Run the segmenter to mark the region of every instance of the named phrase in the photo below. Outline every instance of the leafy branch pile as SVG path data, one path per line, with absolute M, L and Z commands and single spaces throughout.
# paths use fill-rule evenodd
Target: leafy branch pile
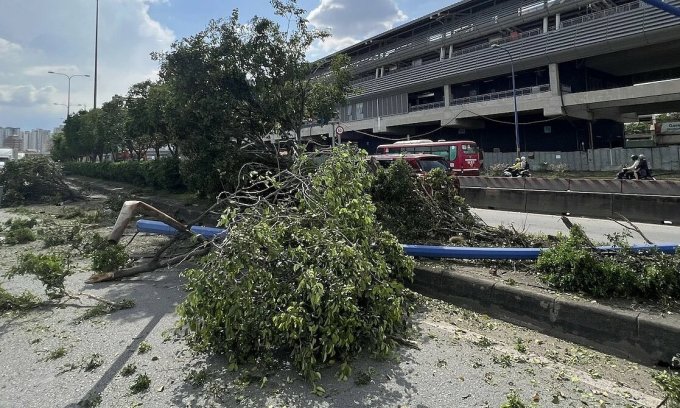
M 386 169 L 379 168 L 371 192 L 372 197 L 377 209 L 376 214 L 379 221 L 403 243 L 453 243 L 469 245 L 481 244 L 533 246 L 532 237 L 502 227 L 494 228 L 488 226 L 470 211 L 469 207 L 458 194 L 457 180 L 436 169 L 423 177 L 416 177 L 411 168 L 405 161 L 400 160 Z
M 575 224 L 570 230 L 570 234 L 562 238 L 555 247 L 542 253 L 537 262 L 537 266 L 545 281 L 556 288 L 567 291 L 581 292 L 600 297 L 636 297 L 649 299 L 676 298 L 680 292 L 680 254 L 669 255 L 656 251 L 634 253 L 620 234 L 610 237 L 611 245 L 618 247 L 618 251 L 604 253 L 595 249 L 581 227 Z
M 2 200 L 2 206 L 13 206 L 49 202 L 60 202 L 66 200 L 72 200 L 77 198 L 77 194 L 65 183 L 61 167 L 47 157 L 36 156 L 8 162 L 0 173 L 0 185 L 4 186 L 4 193 Z
M 376 209 L 367 193 L 374 178 L 368 170 L 364 155 L 349 147 L 341 146 L 316 171 L 309 156 L 300 157 L 291 168 L 276 175 L 259 176 L 249 189 L 224 196 L 229 205 L 222 218 L 222 224 L 230 233 L 218 243 L 201 268 L 187 271 L 189 295 L 179 308 L 180 319 L 189 329 L 191 338 L 198 348 L 228 354 L 233 368 L 245 361 L 269 362 L 278 351 L 289 351 L 296 368 L 310 381 L 315 382 L 320 379 L 319 366 L 341 362 L 339 377 L 345 379 L 351 373 L 349 361 L 363 350 L 382 355 L 389 353 L 406 332 L 411 308 L 402 284 L 412 279 L 413 261 L 405 256 L 396 238 L 376 221 Z

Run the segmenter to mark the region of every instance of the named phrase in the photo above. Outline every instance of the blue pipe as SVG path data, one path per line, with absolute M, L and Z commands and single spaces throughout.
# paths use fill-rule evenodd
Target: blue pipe
M 650 5 L 660 9 L 676 16 L 680 17 L 680 8 L 671 5 L 663 2 L 664 1 L 658 0 L 641 0 L 643 1 Z
M 406 254 L 411 256 L 433 258 L 474 259 L 517 260 L 535 260 L 545 248 L 505 248 L 471 247 L 432 246 L 424 245 L 402 245 Z M 165 235 L 174 235 L 179 232 L 161 221 L 139 220 L 137 224 L 137 231 Z M 650 245 L 646 244 L 635 244 L 630 247 L 635 252 L 647 251 L 652 249 L 656 249 L 664 253 L 673 254 L 679 245 L 673 244 Z M 190 231 L 209 239 L 225 234 L 226 230 L 218 228 L 199 226 L 193 226 Z M 596 248 L 601 251 L 614 251 L 619 248 L 612 246 L 601 246 Z

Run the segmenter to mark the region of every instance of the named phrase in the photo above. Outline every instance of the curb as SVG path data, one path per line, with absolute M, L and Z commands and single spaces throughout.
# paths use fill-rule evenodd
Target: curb
M 638 312 L 618 310 L 604 305 L 571 301 L 556 295 L 546 294 L 480 277 L 458 274 L 451 271 L 440 271 L 424 266 L 415 266 L 414 279 L 410 287 L 419 293 L 442 300 L 556 337 L 588 346 L 594 349 L 648 365 L 662 364 L 667 365 L 680 350 L 680 325 L 674 324 L 669 320 Z

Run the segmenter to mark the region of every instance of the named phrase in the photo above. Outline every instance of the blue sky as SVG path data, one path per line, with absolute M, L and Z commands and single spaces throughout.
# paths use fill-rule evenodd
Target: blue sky
M 67 74 L 94 74 L 94 30 L 95 0 L 3 0 L 0 16 L 0 127 L 40 128 L 51 129 L 59 125 L 66 115 L 67 78 L 46 73 L 53 70 Z M 205 28 L 210 19 L 228 17 L 234 8 L 238 8 L 243 22 L 254 16 L 274 17 L 268 0 L 235 1 L 231 0 L 100 0 L 98 84 L 97 106 L 115 94 L 125 94 L 130 85 L 156 76 L 158 65 L 148 57 L 150 52 L 168 50 L 173 41 L 192 35 Z M 307 17 L 314 26 L 330 30 L 334 37 L 322 43 L 316 44 L 309 50 L 308 58 L 315 59 L 450 4 L 456 1 L 412 0 L 298 0 L 298 5 L 308 11 Z M 71 82 L 71 112 L 93 106 L 93 78 L 74 77 Z

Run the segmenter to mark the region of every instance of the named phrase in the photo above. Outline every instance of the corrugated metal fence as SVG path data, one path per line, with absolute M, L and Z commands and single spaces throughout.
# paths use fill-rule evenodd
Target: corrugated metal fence
M 522 152 L 521 155 L 528 157 L 531 168 L 535 170 L 544 170 L 549 169 L 549 165 L 564 164 L 570 171 L 617 171 L 625 164 L 629 166 L 632 162 L 630 156 L 634 154 L 644 154 L 651 168 L 658 171 L 680 171 L 680 146 L 665 146 L 650 148 L 609 148 L 584 151 L 561 152 L 557 151 L 549 152 Z M 484 152 L 484 164 L 487 169 L 498 163 L 509 164 L 515 160 L 515 152 L 500 153 L 490 152 Z

